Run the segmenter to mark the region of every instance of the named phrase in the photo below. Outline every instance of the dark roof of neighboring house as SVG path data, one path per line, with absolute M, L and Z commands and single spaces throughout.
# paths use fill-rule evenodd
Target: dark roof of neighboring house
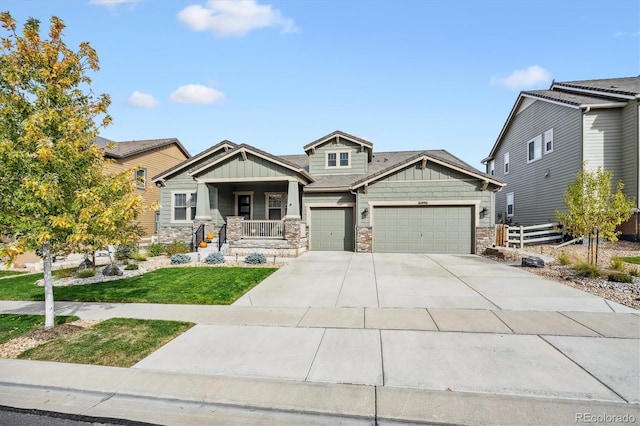
M 622 106 L 631 99 L 640 99 L 640 76 L 629 77 L 560 82 L 553 82 L 548 90 L 522 91 L 514 104 L 509 115 L 502 128 L 499 135 L 490 152 L 489 156 L 481 161 L 485 163 L 494 158 L 495 153 L 514 116 L 517 112 L 522 100 L 527 97 L 540 99 L 545 101 L 556 102 L 574 108 L 611 107 Z
M 105 155 L 106 157 L 118 159 L 128 157 L 158 148 L 173 144 L 175 144 L 184 154 L 188 158 L 191 156 L 177 138 L 152 139 L 148 140 L 139 140 L 115 142 L 98 136 L 94 139 L 97 145 L 104 149 Z
M 171 168 L 166 170 L 160 174 L 157 175 L 152 178 L 152 181 L 156 182 L 155 181 L 163 179 L 168 176 L 196 162 L 210 154 L 227 146 L 232 149 L 236 147 L 236 144 L 228 140 L 224 140 L 207 149 L 194 156 L 187 159 Z

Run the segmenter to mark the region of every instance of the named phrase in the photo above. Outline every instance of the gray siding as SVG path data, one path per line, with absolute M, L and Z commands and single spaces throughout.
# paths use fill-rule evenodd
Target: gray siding
M 342 192 L 338 193 L 303 193 L 303 202 L 301 208 L 302 221 L 307 221 L 307 205 L 311 203 L 311 204 L 322 203 L 326 204 L 347 203 L 353 203 L 356 201 L 354 195 L 348 192 Z
M 640 103 L 633 101 L 623 110 L 622 117 L 622 138 L 623 142 L 622 153 L 622 173 L 621 177 L 625 185 L 624 190 L 626 194 L 636 200 L 636 207 L 640 207 L 640 180 L 639 165 L 640 155 L 639 151 L 640 147 L 639 130 L 639 123 Z
M 556 210 L 564 208 L 563 198 L 568 184 L 573 181 L 582 164 L 582 135 L 581 130 L 582 114 L 581 110 L 537 100 L 514 116 L 495 155 L 495 176 L 507 184 L 504 188 L 496 194 L 496 221 L 501 223 L 506 214 L 506 193 L 514 192 L 514 214 L 512 224 L 531 225 L 556 221 Z M 545 155 L 543 143 L 543 155 L 541 159 L 528 164 L 527 142 L 549 130 L 553 128 L 553 152 Z M 504 155 L 509 151 L 509 173 L 504 175 Z M 497 217 L 501 212 L 502 218 Z
M 315 153 L 309 154 L 309 171 L 311 175 L 344 174 L 359 174 L 367 172 L 368 160 L 368 156 L 367 152 L 360 152 L 360 145 L 358 145 L 343 139 L 333 139 L 315 149 Z M 347 168 L 332 167 L 328 169 L 325 167 L 326 161 L 326 152 L 349 151 L 351 158 L 351 167 Z
M 446 168 L 434 163 L 428 163 L 426 169 L 422 170 L 420 165 L 412 165 L 369 185 L 366 195 L 361 188 L 358 193 L 357 214 L 357 225 L 361 227 L 369 226 L 370 217 L 363 217 L 362 213 L 369 202 L 384 201 L 432 201 L 441 200 L 454 201 L 467 200 L 472 201 L 481 200 L 480 208 L 487 208 L 490 213 L 493 207 L 494 193 L 491 189 L 482 192 L 482 182 L 466 175 Z M 491 213 L 480 218 L 479 226 L 493 226 L 494 222 Z
M 586 170 L 594 170 L 599 166 L 614 173 L 614 177 L 619 180 L 622 176 L 622 140 L 621 109 L 597 109 L 584 114 L 584 127 L 583 131 L 584 137 L 584 145 L 583 152 Z
M 247 161 L 243 160 L 242 156 L 239 153 L 233 157 L 215 165 L 213 168 L 203 171 L 196 176 L 200 179 L 233 178 L 249 178 L 272 177 L 296 177 L 296 172 L 292 170 L 274 163 L 266 159 L 247 153 Z

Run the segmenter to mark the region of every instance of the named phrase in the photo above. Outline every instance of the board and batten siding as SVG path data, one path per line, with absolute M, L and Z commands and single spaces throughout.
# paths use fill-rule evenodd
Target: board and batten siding
M 640 141 L 639 137 L 640 129 L 640 103 L 637 101 L 631 101 L 628 106 L 623 109 L 622 116 L 622 140 L 623 140 L 621 165 L 622 167 L 622 173 L 621 177 L 625 185 L 624 190 L 625 194 L 636 199 L 636 207 L 640 208 Z
M 392 202 L 451 201 L 457 203 L 467 201 L 472 204 L 476 201 L 480 201 L 480 209 L 486 207 L 490 213 L 494 207 L 494 193 L 490 188 L 482 192 L 482 181 L 433 162 L 428 162 L 427 167 L 423 170 L 420 164 L 411 165 L 369 185 L 365 194 L 361 188 L 358 193 L 357 214 L 357 226 L 362 227 L 370 226 L 371 212 L 368 217 L 362 215 L 363 210 L 369 207 L 369 202 Z M 493 217 L 489 214 L 481 218 L 478 226 L 485 227 L 494 225 Z
M 354 143 L 344 139 L 335 138 L 315 148 L 315 152 L 309 154 L 309 172 L 311 175 L 344 174 L 361 174 L 367 172 L 368 160 L 368 156 L 367 152 L 361 152 L 360 145 Z M 351 167 L 336 167 L 326 168 L 326 156 L 327 152 L 339 152 L 349 151 L 350 155 Z M 339 163 L 339 155 L 337 160 Z
M 183 152 L 175 144 L 171 144 L 140 153 L 126 158 L 116 160 L 108 165 L 106 169 L 106 173 L 113 173 L 128 170 L 139 166 L 146 169 L 146 185 L 144 189 L 136 189 L 135 192 L 141 195 L 143 200 L 143 205 L 146 207 L 139 219 L 137 223 L 144 228 L 144 237 L 149 237 L 155 235 L 155 211 L 149 207 L 161 201 L 161 190 L 155 186 L 151 180 L 152 177 L 182 162 L 187 158 Z M 130 178 L 135 179 L 133 172 Z
M 582 115 L 581 110 L 539 100 L 525 103 L 512 119 L 495 154 L 495 176 L 507 184 L 502 190 L 496 193 L 496 222 L 503 222 L 506 217 L 507 193 L 514 193 L 514 214 L 511 218 L 511 223 L 525 226 L 552 222 L 556 221 L 556 211 L 564 207 L 563 198 L 568 184 L 574 180 L 582 165 L 582 135 L 581 131 Z M 550 129 L 553 129 L 553 151 L 545 155 L 544 142 L 542 148 L 543 154 L 541 159 L 528 163 L 528 142 Z M 504 174 L 504 155 L 509 151 L 509 174 Z
M 253 178 L 276 177 L 282 177 L 284 181 L 288 178 L 296 178 L 296 172 L 290 169 L 272 162 L 270 160 L 247 153 L 247 160 L 243 159 L 240 153 L 222 162 L 217 164 L 211 169 L 198 173 L 197 178 L 202 179 L 239 178 Z

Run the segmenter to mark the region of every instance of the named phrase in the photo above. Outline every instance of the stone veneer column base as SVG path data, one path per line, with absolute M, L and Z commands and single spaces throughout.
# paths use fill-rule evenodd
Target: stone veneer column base
M 495 227 L 476 227 L 476 242 L 475 247 L 476 249 L 475 254 L 480 255 L 488 248 L 493 247 L 495 243 Z
M 356 252 L 367 253 L 372 253 L 372 227 L 357 227 L 356 232 Z

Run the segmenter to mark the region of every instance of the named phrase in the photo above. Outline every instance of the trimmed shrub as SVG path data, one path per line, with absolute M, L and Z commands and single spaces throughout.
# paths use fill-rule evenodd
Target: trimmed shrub
M 611 268 L 617 271 L 623 271 L 625 266 L 624 263 L 625 263 L 622 259 L 618 258 L 613 258 L 610 260 L 610 264 Z
M 208 264 L 220 264 L 225 262 L 225 259 L 223 254 L 219 252 L 213 252 L 206 256 L 205 261 Z
M 174 240 L 175 241 L 166 246 L 165 250 L 166 254 L 172 257 L 173 255 L 177 254 L 181 254 L 188 253 L 189 249 L 187 245 L 182 241 L 178 241 Z
M 159 243 L 152 243 L 147 246 L 146 250 L 148 255 L 152 257 L 163 255 L 165 252 L 165 247 L 163 244 Z
M 137 270 L 139 269 L 139 265 L 137 264 L 129 264 L 124 267 L 124 270 Z
M 561 252 L 558 256 L 557 261 L 558 259 L 559 264 L 564 266 L 565 265 L 569 265 L 571 262 L 570 258 L 565 252 Z
M 579 277 L 586 278 L 596 278 L 602 275 L 600 268 L 596 265 L 595 265 L 582 261 L 575 264 L 574 267 L 575 274 Z
M 170 258 L 170 263 L 173 264 L 183 264 L 190 263 L 191 261 L 191 257 L 186 254 L 179 253 L 172 255 Z
M 138 261 L 146 261 L 147 259 L 147 255 L 143 253 L 137 252 L 136 251 L 133 255 L 133 260 Z
M 87 268 L 82 270 L 81 270 L 76 273 L 76 277 L 79 278 L 88 278 L 96 275 L 96 270 L 93 268 Z
M 245 257 L 245 263 L 250 264 L 263 264 L 267 262 L 267 260 L 264 254 L 260 253 L 251 253 Z
M 114 257 L 114 258 L 118 260 L 122 260 L 131 259 L 133 255 L 136 251 L 135 247 L 134 247 L 130 245 L 118 245 L 115 250 Z
M 633 282 L 633 278 L 631 275 L 623 273 L 613 273 L 608 275 L 607 279 L 610 281 L 622 283 L 631 283 Z
M 629 275 L 633 276 L 634 277 L 640 277 L 640 269 L 632 268 L 631 267 L 628 271 Z

